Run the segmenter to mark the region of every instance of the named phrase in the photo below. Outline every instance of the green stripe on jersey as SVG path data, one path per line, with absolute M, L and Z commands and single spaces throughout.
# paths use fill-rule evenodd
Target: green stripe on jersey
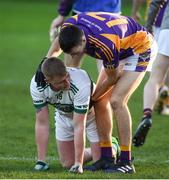
M 75 109 L 74 107 L 74 112 L 81 114 L 85 114 L 86 113 L 88 109 Z
M 72 87 L 76 92 L 80 90 L 74 85 L 75 84 L 70 83 L 70 87 Z
M 76 106 L 74 107 L 74 111 L 78 113 L 86 113 L 88 110 L 88 105 L 79 105 L 81 106 Z
M 74 95 L 77 93 L 71 86 L 70 89 Z
M 39 109 L 47 105 L 46 101 L 45 103 L 41 104 L 34 104 L 35 108 L 38 109 Z
M 37 87 L 37 88 L 39 92 L 43 92 L 48 86 L 49 88 L 49 84 L 48 84 L 44 87 L 40 87 L 42 86 Z

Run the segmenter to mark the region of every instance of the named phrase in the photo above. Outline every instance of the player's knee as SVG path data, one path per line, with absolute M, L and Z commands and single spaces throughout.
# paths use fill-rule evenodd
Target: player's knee
M 66 160 L 62 160 L 61 163 L 62 167 L 65 168 L 69 169 L 74 163 L 73 162 L 73 161 Z
M 113 97 L 112 97 L 110 101 L 112 109 L 115 110 L 123 106 L 123 102 L 121 98 L 115 96 Z

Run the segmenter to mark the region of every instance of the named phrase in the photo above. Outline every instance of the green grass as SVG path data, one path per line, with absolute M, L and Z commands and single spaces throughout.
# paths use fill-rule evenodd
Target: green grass
M 165 116 L 160 116 L 154 113 L 154 121 L 153 126 L 146 143 L 142 148 L 133 148 L 134 161 L 137 173 L 133 175 L 128 175 L 106 174 L 102 172 L 92 173 L 86 172 L 82 175 L 76 175 L 67 173 L 61 166 L 58 160 L 58 156 L 56 151 L 54 131 L 54 123 L 53 116 L 51 113 L 50 130 L 50 140 L 47 160 L 51 168 L 48 172 L 39 173 L 32 171 L 36 158 L 36 150 L 34 133 L 35 111 L 32 105 L 29 89 L 30 80 L 35 71 L 37 66 L 40 62 L 41 58 L 45 56 L 50 45 L 48 33 L 51 20 L 56 16 L 56 2 L 43 0 L 34 1 L 18 0 L 13 1 L 5 0 L 1 0 L 0 3 L 0 85 L 0 179 L 11 178 L 33 178 L 31 179 L 38 178 L 42 179 L 53 178 L 74 178 L 72 179 L 81 178 L 90 179 L 102 178 L 106 179 L 115 178 L 133 178 L 137 179 L 144 178 L 169 178 L 169 155 L 168 151 L 169 147 L 168 138 L 167 140 L 168 134 L 169 118 Z M 143 87 L 147 78 L 146 77 L 131 99 L 129 104 L 133 119 L 133 129 L 134 131 L 142 114 L 142 97 Z M 83 68 L 87 70 L 94 80 L 96 80 L 97 74 L 94 60 L 86 57 L 84 61 Z M 123 14 L 131 12 L 126 3 L 123 9 Z

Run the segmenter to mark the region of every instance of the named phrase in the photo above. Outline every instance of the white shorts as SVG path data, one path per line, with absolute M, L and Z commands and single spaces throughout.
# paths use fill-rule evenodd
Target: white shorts
M 74 140 L 74 124 L 72 118 L 70 118 L 64 115 L 62 115 L 57 112 L 55 114 L 55 131 L 56 139 L 62 141 L 70 141 Z M 86 135 L 88 140 L 93 143 L 94 142 L 99 142 L 99 138 L 96 126 L 94 111 L 88 115 L 86 126 Z
M 156 57 L 158 48 L 156 41 L 154 40 L 153 44 L 151 48 L 151 52 L 148 52 L 148 51 L 142 54 L 136 54 L 132 56 L 126 58 L 121 61 L 120 62 L 121 65 L 124 65 L 124 70 L 129 71 L 143 72 L 144 71 L 151 71 L 152 67 L 152 65 Z M 142 60 L 140 63 L 139 61 L 141 57 L 142 59 Z M 144 58 L 145 60 L 145 61 L 143 60 Z
M 157 41 L 159 49 L 158 48 L 158 53 L 166 56 L 169 56 L 169 29 L 162 29 L 161 31 L 160 29 L 159 38 L 158 36 L 158 41 Z

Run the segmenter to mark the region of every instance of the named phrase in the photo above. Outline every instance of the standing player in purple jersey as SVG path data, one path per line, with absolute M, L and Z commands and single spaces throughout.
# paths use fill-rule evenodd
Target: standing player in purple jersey
M 110 12 L 116 14 L 121 14 L 121 0 L 105 0 L 107 1 L 97 0 L 93 1 L 89 0 L 60 0 L 58 11 L 59 15 L 52 21 L 50 29 L 50 38 L 51 42 L 53 41 L 58 34 L 58 31 L 65 20 L 66 16 L 72 11 L 72 15 L 81 14 L 79 13 L 86 12 Z M 73 60 L 70 55 L 65 55 L 64 60 L 67 66 L 75 67 L 80 66 L 79 62 Z M 97 60 L 97 68 L 99 73 L 101 70 L 102 65 L 102 61 L 101 60 Z
M 82 13 L 68 19 L 63 25 L 58 37 L 54 41 L 51 46 L 47 55 L 48 57 L 52 56 L 55 52 L 59 52 L 60 48 L 66 53 L 70 54 L 74 60 L 80 61 L 84 53 L 102 60 L 104 66 L 99 76 L 94 94 L 92 98 L 95 107 L 97 123 L 101 144 L 101 158 L 99 161 L 92 165 L 92 170 L 103 169 L 107 172 L 135 173 L 134 167 L 131 162 L 131 152 L 132 124 L 130 112 L 127 104 L 129 99 L 141 82 L 154 54 L 155 57 L 156 48 L 152 36 L 145 29 L 131 18 L 110 14 L 112 13 L 104 13 L 100 12 L 96 13 L 90 12 L 92 13 Z M 97 118 L 97 114 L 101 116 L 105 113 L 100 113 L 96 106 L 97 102 L 103 99 L 110 94 L 109 98 L 117 123 L 121 149 L 120 160 L 117 164 L 111 163 L 106 167 L 101 165 L 105 162 L 103 156 L 110 150 L 106 150 L 102 146 L 109 145 L 112 127 L 110 126 L 112 122 L 106 122 L 104 118 Z

